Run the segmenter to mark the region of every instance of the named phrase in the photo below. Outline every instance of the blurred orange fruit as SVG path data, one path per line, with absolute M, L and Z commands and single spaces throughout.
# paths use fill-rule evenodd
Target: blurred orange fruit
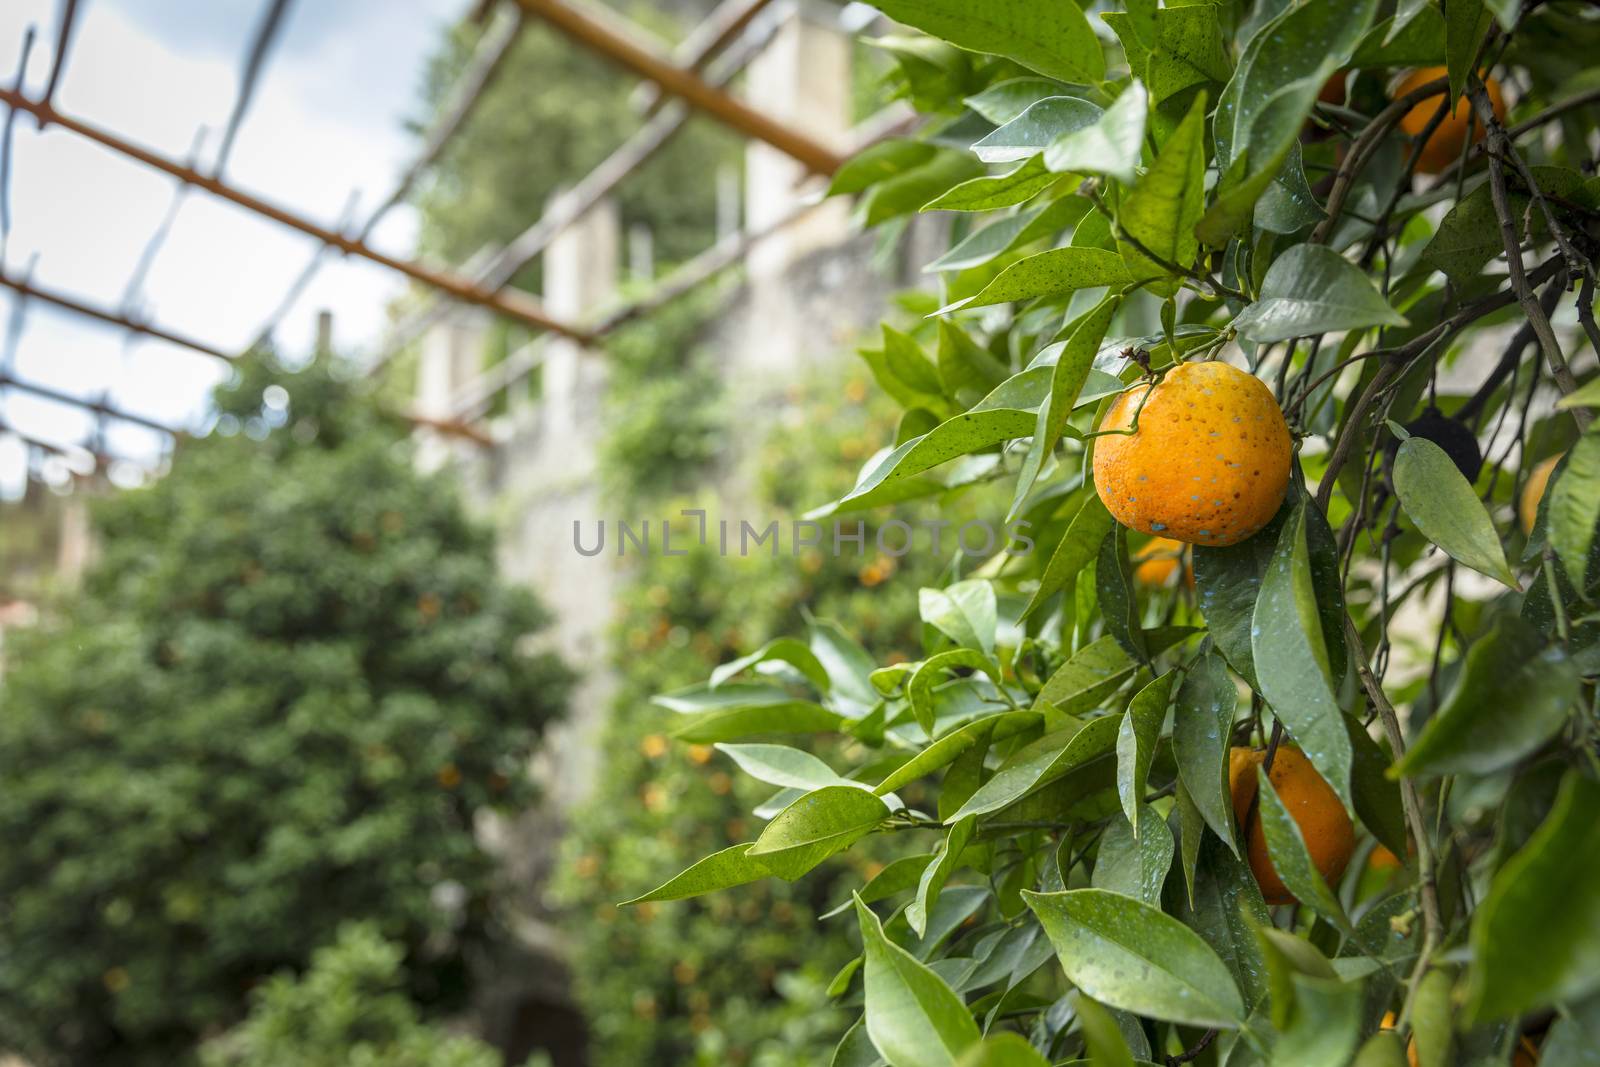
M 1151 588 L 1167 587 L 1175 573 L 1181 569 L 1189 586 L 1193 585 L 1192 569 L 1187 562 L 1188 546 L 1171 538 L 1155 537 L 1144 546 L 1132 557 L 1135 563 L 1134 576 L 1138 584 Z
M 1485 131 L 1473 111 L 1472 103 L 1464 94 L 1427 139 L 1419 158 L 1417 170 L 1425 174 L 1438 174 L 1453 165 L 1460 157 L 1470 135 L 1474 144 L 1484 137 Z M 1413 139 L 1420 136 L 1446 101 L 1444 96 L 1435 96 L 1419 102 L 1400 119 L 1400 128 Z M 1427 67 L 1417 69 L 1403 79 L 1394 89 L 1393 98 L 1398 98 L 1447 74 L 1446 67 Z M 1493 78 L 1484 78 L 1484 86 L 1496 117 L 1504 120 L 1505 106 L 1499 83 Z
M 1564 454 L 1560 453 L 1542 461 L 1534 467 L 1523 489 L 1519 502 L 1518 510 L 1520 522 L 1525 534 L 1531 534 L 1537 519 L 1539 507 L 1551 476 Z
M 1255 533 L 1275 515 L 1284 498 L 1290 472 L 1292 441 L 1279 405 L 1266 385 L 1253 375 L 1221 362 L 1177 364 L 1155 386 L 1136 385 L 1123 393 L 1110 406 L 1101 429 L 1114 432 L 1095 438 L 1093 473 L 1097 491 L 1111 514 L 1124 525 L 1142 532 L 1182 542 L 1216 546 L 1234 545 Z
M 1338 796 L 1297 747 L 1279 745 L 1268 777 L 1275 791 L 1297 825 L 1316 869 L 1330 885 L 1336 883 L 1351 858 L 1355 842 L 1353 825 Z M 1248 861 L 1268 905 L 1296 903 L 1270 861 L 1261 816 L 1251 811 L 1258 787 L 1256 769 L 1264 763 L 1265 752 L 1236 746 L 1229 751 L 1229 786 L 1235 817 L 1241 827 L 1249 822 Z

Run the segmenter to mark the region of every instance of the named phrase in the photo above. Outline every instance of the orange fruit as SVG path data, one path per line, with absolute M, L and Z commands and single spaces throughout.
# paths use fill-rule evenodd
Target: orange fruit
M 1268 777 L 1275 791 L 1295 821 L 1316 869 L 1330 886 L 1338 881 L 1350 859 L 1355 845 L 1354 827 L 1338 796 L 1298 748 L 1280 744 Z M 1239 825 L 1250 824 L 1247 846 L 1249 863 L 1268 905 L 1296 903 L 1296 899 L 1284 884 L 1272 864 L 1267 849 L 1265 833 L 1259 813 L 1250 813 L 1258 786 L 1256 770 L 1264 761 L 1265 752 L 1236 746 L 1230 750 L 1229 785 L 1233 809 Z
M 1120 394 L 1107 411 L 1101 430 L 1114 431 L 1095 438 L 1093 474 L 1097 492 L 1112 515 L 1126 527 L 1172 540 L 1214 546 L 1234 545 L 1258 531 L 1276 514 L 1287 490 L 1293 443 L 1279 405 L 1266 385 L 1253 375 L 1221 362 L 1178 363 L 1153 387 L 1141 383 Z
M 1137 583 L 1148 588 L 1160 588 L 1168 585 L 1173 575 L 1181 569 L 1188 584 L 1193 585 L 1192 569 L 1187 563 L 1187 546 L 1171 538 L 1157 537 L 1152 539 L 1134 555 L 1134 577 Z
M 1512 1061 L 1512 1067 L 1536 1067 L 1539 1061 L 1538 1049 L 1525 1034 L 1520 1037 Z M 1410 1067 L 1419 1067 L 1420 1061 L 1414 1036 L 1407 1041 L 1407 1059 Z M 1380 1029 L 1389 1030 L 1394 1028 L 1396 1021 L 1395 1012 L 1387 1011 L 1380 1022 Z
M 1519 502 L 1518 512 L 1521 525 L 1525 534 L 1531 534 L 1537 519 L 1539 507 L 1551 476 L 1564 453 L 1560 453 L 1542 461 L 1534 467 L 1523 489 Z
M 1470 135 L 1474 144 L 1484 137 L 1485 131 L 1474 113 L 1471 101 L 1464 95 L 1456 101 L 1455 109 L 1442 120 L 1427 140 L 1420 155 L 1417 167 L 1418 173 L 1437 174 L 1452 166 L 1460 157 Z M 1425 130 L 1440 107 L 1446 106 L 1446 97 L 1436 96 L 1419 102 L 1400 119 L 1400 127 L 1409 137 L 1416 138 Z M 1393 98 L 1397 98 L 1423 85 L 1446 75 L 1446 67 L 1417 68 L 1395 87 Z M 1498 82 L 1492 78 L 1484 78 L 1484 86 L 1496 117 L 1503 120 L 1505 113 L 1505 104 Z
M 1398 857 L 1386 846 L 1378 845 L 1370 855 L 1368 861 L 1368 867 L 1373 870 L 1393 870 L 1401 868 L 1402 864 Z

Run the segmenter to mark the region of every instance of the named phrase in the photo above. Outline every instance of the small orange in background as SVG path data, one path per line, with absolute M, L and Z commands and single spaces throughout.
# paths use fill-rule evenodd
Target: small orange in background
M 1239 543 L 1260 530 L 1278 511 L 1288 486 L 1293 442 L 1281 410 L 1268 387 L 1253 375 L 1221 362 L 1192 362 L 1173 366 L 1156 385 L 1134 384 L 1110 405 L 1101 428 L 1109 432 L 1094 439 L 1093 475 L 1097 491 L 1109 511 L 1121 524 L 1148 534 L 1187 543 L 1220 547 Z
M 1397 856 L 1388 848 L 1380 844 L 1373 850 L 1368 859 L 1368 867 L 1375 871 L 1383 871 L 1400 869 L 1403 865 Z
M 1274 790 L 1295 821 L 1316 869 L 1330 886 L 1336 883 L 1350 860 L 1355 844 L 1354 827 L 1338 796 L 1298 748 L 1280 744 L 1268 776 Z M 1241 827 L 1249 822 L 1248 861 L 1268 905 L 1288 904 L 1297 902 L 1271 863 L 1260 813 L 1251 811 L 1259 785 L 1256 770 L 1264 761 L 1265 752 L 1236 746 L 1229 751 L 1229 787 L 1236 820 Z
M 1538 1047 L 1524 1034 L 1519 1040 L 1513 1056 L 1512 1067 L 1535 1067 L 1539 1061 Z M 1407 1041 L 1407 1060 L 1410 1067 L 1419 1067 L 1420 1061 L 1414 1036 Z M 1380 1030 L 1393 1030 L 1396 1024 L 1396 1017 L 1393 1011 L 1387 1011 L 1380 1022 Z
M 1188 585 L 1192 587 L 1194 582 L 1188 547 L 1183 543 L 1170 538 L 1156 537 L 1147 542 L 1133 557 L 1135 582 L 1147 588 L 1161 588 L 1169 585 L 1174 574 L 1181 569 Z
M 1465 94 L 1456 101 L 1455 109 L 1443 119 L 1428 138 L 1419 157 L 1417 171 L 1426 174 L 1438 174 L 1447 169 L 1459 159 L 1470 135 L 1473 144 L 1483 139 L 1485 131 L 1474 112 L 1471 100 Z M 1413 139 L 1420 136 L 1441 107 L 1446 106 L 1446 98 L 1441 95 L 1421 101 L 1400 119 L 1400 128 Z M 1392 98 L 1398 98 L 1430 82 L 1447 75 L 1446 67 L 1422 67 L 1407 75 L 1395 88 Z M 1495 116 L 1503 121 L 1505 114 L 1504 99 L 1498 82 L 1492 78 L 1484 78 L 1484 86 Z
M 1523 489 L 1519 502 L 1518 512 L 1521 525 L 1525 534 L 1531 535 L 1537 519 L 1539 507 L 1549 482 L 1550 478 L 1564 453 L 1559 453 L 1542 461 L 1534 467 Z

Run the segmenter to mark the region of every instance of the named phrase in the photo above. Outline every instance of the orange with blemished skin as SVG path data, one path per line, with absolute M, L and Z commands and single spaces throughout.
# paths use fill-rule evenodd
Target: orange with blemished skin
M 1354 827 L 1338 796 L 1298 748 L 1282 744 L 1277 750 L 1268 776 L 1273 788 L 1298 827 L 1314 866 L 1330 886 L 1336 884 L 1351 858 L 1355 846 Z M 1247 846 L 1249 864 L 1269 906 L 1297 902 L 1272 865 L 1259 812 L 1250 811 L 1259 787 L 1257 768 L 1264 762 L 1265 752 L 1235 746 L 1229 753 L 1229 792 L 1237 824 L 1250 824 Z
M 1457 100 L 1454 110 L 1443 119 L 1428 138 L 1419 157 L 1417 169 L 1422 174 L 1438 174 L 1450 167 L 1460 158 L 1468 137 L 1475 143 L 1483 139 L 1486 131 L 1474 111 L 1471 101 L 1464 95 Z M 1445 97 L 1439 96 L 1419 102 L 1400 119 L 1400 128 L 1413 138 L 1421 135 L 1445 101 Z M 1415 70 L 1396 86 L 1392 98 L 1400 97 L 1447 74 L 1445 67 L 1428 67 Z M 1504 101 L 1498 82 L 1492 78 L 1484 78 L 1484 87 L 1496 118 L 1503 120 L 1506 112 Z
M 1279 405 L 1266 385 L 1253 375 L 1221 362 L 1177 364 L 1152 389 L 1139 384 L 1122 393 L 1108 409 L 1101 430 L 1121 431 L 1138 424 L 1135 433 L 1111 433 L 1096 438 L 1093 471 L 1097 492 L 1112 515 L 1126 527 L 1177 541 L 1210 546 L 1234 545 L 1259 531 L 1279 511 L 1289 480 L 1293 442 Z

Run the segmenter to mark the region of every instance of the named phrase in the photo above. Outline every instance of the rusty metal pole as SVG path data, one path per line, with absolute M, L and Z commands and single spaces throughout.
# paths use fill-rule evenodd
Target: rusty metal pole
M 50 105 L 15 90 L 0 88 L 0 103 L 33 116 L 42 128 L 53 124 L 279 224 L 312 237 L 344 252 L 379 264 L 467 303 L 483 306 L 538 328 L 585 342 L 591 340 L 586 331 L 551 318 L 535 298 L 514 290 L 487 290 L 466 279 L 374 250 L 362 240 L 335 232 L 145 148 L 135 145 L 112 133 L 63 114 Z
M 618 34 L 561 0 L 516 0 L 526 12 L 539 17 L 577 43 L 657 84 L 664 93 L 681 99 L 738 132 L 768 144 L 794 158 L 816 173 L 832 175 L 842 163 L 842 156 L 816 140 L 773 119 L 705 81 L 700 76 Z

